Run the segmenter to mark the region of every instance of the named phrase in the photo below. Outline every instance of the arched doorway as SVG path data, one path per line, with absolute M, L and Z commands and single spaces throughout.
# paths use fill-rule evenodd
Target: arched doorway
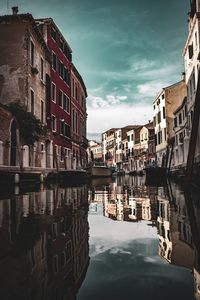
M 17 158 L 17 142 L 16 125 L 16 121 L 13 121 L 11 127 L 11 141 L 10 158 L 10 165 L 12 166 L 16 166 Z

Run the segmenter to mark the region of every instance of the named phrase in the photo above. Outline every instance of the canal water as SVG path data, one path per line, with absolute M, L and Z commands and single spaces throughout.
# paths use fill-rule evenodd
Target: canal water
M 170 300 L 180 299 L 185 300 L 200 299 L 200 201 L 198 193 L 194 192 L 190 195 L 184 195 L 179 186 L 172 182 L 163 187 L 146 187 L 143 177 L 118 177 L 114 179 L 97 179 L 79 186 L 63 186 L 51 185 L 47 187 L 41 186 L 23 189 L 15 188 L 12 192 L 3 190 L 0 195 L 0 299 L 5 300 L 17 299 L 24 300 L 116 300 L 120 299 L 151 300 Z

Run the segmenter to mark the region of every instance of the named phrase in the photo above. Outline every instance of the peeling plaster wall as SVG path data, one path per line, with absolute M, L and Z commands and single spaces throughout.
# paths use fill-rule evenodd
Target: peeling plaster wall
M 44 100 L 44 113 L 43 118 L 46 119 L 46 99 L 45 76 L 46 72 L 50 76 L 50 66 L 46 59 L 45 51 L 42 47 L 29 21 L 25 21 L 20 18 L 18 19 L 5 22 L 1 21 L 0 26 L 0 34 L 1 38 L 0 49 L 0 103 L 7 104 L 13 102 L 17 102 L 27 107 L 30 112 L 31 110 L 31 102 L 30 98 L 31 94 L 31 89 L 33 89 L 35 96 L 34 114 L 41 120 L 41 100 Z M 33 74 L 30 62 L 30 41 L 34 42 L 35 50 L 34 68 L 37 68 L 39 74 Z M 44 81 L 41 80 L 41 56 L 44 61 Z
M 27 67 L 27 63 L 26 59 L 27 55 L 27 42 L 25 36 L 25 24 L 5 22 L 0 24 L 0 34 L 1 38 L 0 49 L 0 103 L 6 104 L 12 102 L 18 102 L 22 104 L 25 104 L 27 100 L 26 89 Z

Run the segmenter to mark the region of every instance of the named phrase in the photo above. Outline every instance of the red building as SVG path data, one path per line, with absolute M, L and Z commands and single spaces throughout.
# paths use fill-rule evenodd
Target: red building
M 36 21 L 43 35 L 52 56 L 51 71 L 51 87 L 50 96 L 51 100 L 47 104 L 47 126 L 53 133 L 54 155 L 54 167 L 71 168 L 71 151 L 72 147 L 71 140 L 71 84 L 70 78 L 72 59 L 72 51 L 70 47 L 60 31 L 54 22 L 50 17 L 46 19 L 38 19 Z
M 72 63 L 71 74 L 71 113 L 72 119 L 71 128 L 72 148 L 72 152 L 75 164 L 79 167 L 84 167 L 86 163 L 86 150 L 88 146 L 88 142 L 86 138 L 86 124 L 87 118 L 86 107 L 86 103 L 87 93 L 85 85 L 81 76 L 73 64 Z

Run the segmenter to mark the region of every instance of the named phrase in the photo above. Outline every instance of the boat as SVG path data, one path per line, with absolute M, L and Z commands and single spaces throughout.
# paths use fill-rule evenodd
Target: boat
M 112 173 L 112 171 L 109 167 L 102 165 L 103 166 L 99 165 L 96 165 L 88 167 L 87 166 L 86 171 L 88 176 L 91 177 L 111 177 Z

